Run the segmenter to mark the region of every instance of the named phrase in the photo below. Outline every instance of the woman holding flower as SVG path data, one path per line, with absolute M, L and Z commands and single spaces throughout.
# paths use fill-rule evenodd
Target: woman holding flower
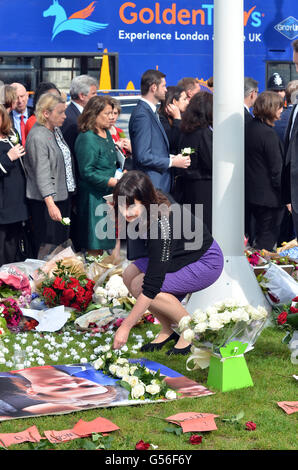
M 213 133 L 212 129 L 213 121 L 213 95 L 208 92 L 200 92 L 193 96 L 182 118 L 181 127 L 181 136 L 179 144 L 180 148 L 191 148 L 193 151 L 190 156 L 191 160 L 191 165 L 178 176 L 183 193 L 180 202 L 184 204 L 190 204 L 194 213 L 196 205 L 201 204 L 203 207 L 203 220 L 211 234 L 212 232 L 212 139 Z
M 36 257 L 42 244 L 60 245 L 69 238 L 69 227 L 61 224 L 62 218 L 70 216 L 71 206 L 71 199 L 76 189 L 73 161 L 69 148 L 64 140 L 60 129 L 66 117 L 65 112 L 66 104 L 62 96 L 49 93 L 44 93 L 38 100 L 35 112 L 36 122 L 28 134 L 26 142 L 26 150 L 28 155 L 26 160 L 27 180 L 27 187 L 26 191 L 32 219 L 32 230 Z
M 166 93 L 165 98 L 160 107 L 159 112 L 160 121 L 164 128 L 168 138 L 170 146 L 170 154 L 176 155 L 180 153 L 179 142 L 181 121 L 182 115 L 185 111 L 188 105 L 189 100 L 184 89 L 177 86 L 169 86 Z
M 12 131 L 12 124 L 8 114 L 3 105 L 0 105 L 0 266 L 7 263 L 11 263 L 19 260 L 17 256 L 18 243 L 22 222 L 28 219 L 28 214 L 25 193 L 25 177 L 22 158 L 25 154 L 23 146 L 16 141 L 16 136 Z
M 161 325 L 161 330 L 158 336 L 150 343 L 143 346 L 142 351 L 150 351 L 161 349 L 168 341 L 175 340 L 175 347 L 169 350 L 167 354 L 187 354 L 190 350 L 190 345 L 183 337 L 179 337 L 173 330 L 173 326 L 178 324 L 182 317 L 189 315 L 181 302 L 188 293 L 199 291 L 213 284 L 220 276 L 223 266 L 223 256 L 221 250 L 202 222 L 189 213 L 190 226 L 194 229 L 191 236 L 186 238 L 187 226 L 187 216 L 180 206 L 169 196 L 162 193 L 154 188 L 148 176 L 138 171 L 130 171 L 123 175 L 114 190 L 113 198 L 115 212 L 120 214 L 128 223 L 128 237 L 132 228 L 133 232 L 137 223 L 139 227 L 139 236 L 146 239 L 148 256 L 137 259 L 127 267 L 123 274 L 123 279 L 129 291 L 137 300 L 129 315 L 122 323 L 116 332 L 113 345 L 115 349 L 119 349 L 126 343 L 131 329 L 148 310 L 158 319 Z M 200 234 L 200 240 L 195 238 Z

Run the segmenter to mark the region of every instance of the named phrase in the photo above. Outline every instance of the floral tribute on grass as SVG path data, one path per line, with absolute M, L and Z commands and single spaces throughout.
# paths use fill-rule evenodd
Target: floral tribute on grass
M 186 316 L 181 319 L 178 326 L 179 330 L 183 335 L 186 341 L 191 342 L 195 348 L 204 348 L 214 353 L 219 353 L 219 349 L 236 337 L 239 341 L 242 338 L 249 341 L 251 346 L 261 332 L 268 315 L 266 309 L 260 306 L 255 308 L 249 305 L 243 305 L 232 299 L 228 299 L 223 302 L 216 303 L 204 311 L 197 309 L 192 316 Z
M 284 305 L 280 307 L 279 306 L 275 307 L 272 311 L 272 316 L 277 326 L 287 332 L 285 337 L 283 338 L 282 343 L 289 344 L 298 330 L 298 297 L 294 297 L 289 304 Z
M 4 329 L 7 325 L 7 328 L 11 331 L 15 332 L 19 331 L 19 325 L 22 319 L 23 315 L 16 300 L 11 298 L 10 298 L 0 300 L 0 314 L 3 320 L 2 320 Z M 5 324 L 3 321 L 5 319 Z
M 86 310 L 92 299 L 95 282 L 87 277 L 86 275 L 81 274 L 74 277 L 70 268 L 64 265 L 62 261 L 57 261 L 57 268 L 52 272 L 51 276 L 44 275 L 44 279 L 39 289 L 41 298 L 44 300 L 47 306 L 52 307 L 60 305 L 71 308 L 78 311 L 82 311 Z
M 253 384 L 244 356 L 248 348 L 252 349 L 254 343 L 264 327 L 268 315 L 267 310 L 260 306 L 256 308 L 249 305 L 242 305 L 231 298 L 223 302 L 217 303 L 205 311 L 199 310 L 195 311 L 192 317 L 186 316 L 181 319 L 178 326 L 186 341 L 192 343 L 191 354 L 186 363 L 187 370 L 202 369 L 209 367 L 207 385 L 221 391 L 225 391 L 252 386 Z M 188 367 L 189 363 L 195 364 L 192 368 Z
M 102 370 L 106 374 L 119 379 L 119 385 L 129 391 L 129 399 L 134 400 L 140 399 L 143 400 L 147 399 L 154 400 L 167 399 L 172 400 L 177 398 L 177 393 L 168 387 L 159 371 L 155 372 L 137 362 L 132 363 L 128 361 L 128 353 L 117 350 L 114 350 L 108 345 L 104 347 L 103 352 L 98 359 L 93 362 L 93 367 L 98 370 Z

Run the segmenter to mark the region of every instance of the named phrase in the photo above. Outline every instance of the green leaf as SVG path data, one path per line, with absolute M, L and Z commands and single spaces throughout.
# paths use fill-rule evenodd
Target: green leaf
M 97 446 L 96 444 L 89 440 L 87 440 L 82 443 L 82 448 L 86 450 L 96 450 Z

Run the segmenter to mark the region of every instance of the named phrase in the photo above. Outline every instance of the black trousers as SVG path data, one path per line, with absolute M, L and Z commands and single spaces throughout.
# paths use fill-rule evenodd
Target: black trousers
M 298 235 L 298 213 L 293 210 L 293 205 L 292 208 L 292 216 L 294 232 L 294 237 L 292 238 L 296 237 L 297 239 Z
M 264 249 L 270 251 L 274 250 L 279 238 L 281 224 L 284 212 L 284 208 L 281 207 L 275 208 L 250 204 L 250 209 L 251 213 L 255 219 L 255 223 L 254 238 L 253 247 L 259 250 Z
M 20 235 L 22 227 L 22 222 L 16 222 L 18 223 L 4 224 L 0 224 L 0 267 L 5 264 L 8 264 L 20 261 L 22 260 L 20 256 L 19 249 L 19 243 Z
M 40 247 L 45 244 L 50 244 L 56 246 L 58 246 L 68 240 L 70 233 L 70 227 L 54 221 L 50 218 L 47 207 L 44 201 L 34 200 L 28 200 L 29 210 L 31 218 L 33 240 L 34 252 L 35 257 L 37 258 Z M 68 200 L 55 202 L 61 212 L 62 217 L 70 217 L 71 209 L 71 205 L 70 198 L 66 199 Z

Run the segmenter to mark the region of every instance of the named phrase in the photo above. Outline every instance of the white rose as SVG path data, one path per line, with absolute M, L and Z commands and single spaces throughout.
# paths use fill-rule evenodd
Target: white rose
M 192 342 L 192 339 L 193 341 L 195 334 L 194 336 L 194 331 L 190 329 L 188 329 L 184 331 L 183 334 L 184 339 L 188 342 Z
M 213 315 L 217 315 L 218 311 L 216 307 L 214 306 L 210 307 L 209 306 L 206 310 L 206 312 L 209 317 Z
M 128 360 L 124 358 L 119 358 L 116 360 L 116 364 L 124 365 L 124 364 L 128 363 Z
M 202 311 L 198 312 L 195 312 L 192 317 L 193 319 L 196 323 L 205 322 L 207 321 L 207 317 L 208 318 L 206 313 Z
M 146 392 L 150 393 L 151 395 L 155 395 L 159 393 L 160 393 L 160 386 L 156 384 L 153 384 L 146 386 Z
M 137 399 L 141 397 L 145 394 L 145 388 L 143 384 L 142 383 L 138 383 L 136 386 L 132 387 L 131 393 L 131 397 L 134 399 Z
M 207 327 L 207 323 L 205 322 L 200 322 L 202 323 L 198 323 L 194 328 L 194 332 L 197 333 L 202 333 L 206 331 Z
M 257 309 L 253 309 L 253 310 L 249 312 L 252 319 L 253 320 L 261 320 L 266 318 L 268 314 L 268 313 L 264 307 L 258 306 Z
M 191 320 L 191 317 L 188 315 L 184 315 L 186 316 L 182 317 L 180 321 L 178 327 L 179 325 L 179 330 L 181 330 L 181 331 L 187 328 Z
M 63 221 L 65 225 L 70 225 L 71 220 L 70 219 L 69 217 L 65 217 L 61 219 L 63 220 L 61 221 Z
M 130 375 L 125 381 L 128 382 L 131 387 L 135 387 L 139 382 L 139 381 L 138 377 L 134 376 L 132 376 Z M 124 378 L 122 379 L 124 380 Z
M 101 369 L 103 367 L 104 363 L 104 361 L 100 358 L 98 358 L 93 364 L 95 369 Z
M 110 352 L 109 351 L 106 355 L 106 358 L 109 359 L 112 357 L 112 353 Z
M 177 397 L 177 396 L 176 392 L 172 390 L 168 390 L 166 393 L 165 398 L 170 400 L 178 398 Z
M 131 366 L 129 370 L 130 370 L 130 375 L 133 375 L 134 373 L 138 368 L 137 366 Z
M 228 310 L 224 311 L 221 315 L 220 313 L 221 322 L 224 324 L 226 324 L 230 322 L 231 320 L 231 312 L 230 312 Z
M 112 375 L 116 375 L 117 367 L 115 364 L 111 364 L 109 367 L 109 371 L 110 371 Z
M 125 376 L 125 375 L 129 375 L 129 368 L 127 367 L 122 367 L 124 368 L 118 367 L 117 370 L 117 376 L 121 378 Z
M 212 330 L 216 331 L 220 329 L 224 326 L 221 322 L 215 319 L 213 319 L 209 321 L 208 329 L 209 327 Z

